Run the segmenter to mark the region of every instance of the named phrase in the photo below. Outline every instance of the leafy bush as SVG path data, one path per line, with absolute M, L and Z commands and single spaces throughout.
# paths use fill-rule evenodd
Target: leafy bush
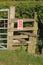
M 43 2 L 33 2 L 27 1 L 29 2 L 25 1 L 19 2 L 14 2 L 11 1 L 7 2 L 0 2 L 0 8 L 9 8 L 11 6 L 15 6 L 16 10 L 16 14 L 15 12 L 16 15 L 14 15 L 18 18 L 33 18 L 34 16 L 35 8 L 37 7 L 38 16 L 38 20 L 39 18 L 40 20 L 43 24 Z

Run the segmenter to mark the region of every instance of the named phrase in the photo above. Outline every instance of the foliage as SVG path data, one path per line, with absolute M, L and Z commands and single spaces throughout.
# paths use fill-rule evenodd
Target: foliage
M 33 18 L 34 10 L 34 8 L 28 6 L 28 4 L 25 5 L 25 4 L 20 3 L 20 4 L 16 6 L 16 17 L 21 18 Z
M 42 52 L 41 53 L 42 47 L 42 40 L 38 40 L 36 45 L 37 49 L 36 47 L 36 53 L 41 54 Z
M 41 23 L 43 23 L 43 7 L 41 6 L 37 6 L 38 18 Z
M 36 2 L 32 2 L 28 1 L 29 2 L 25 1 L 19 2 L 14 2 L 10 1 L 8 2 L 0 2 L 0 8 L 9 8 L 11 6 L 15 6 L 16 10 L 16 14 L 15 12 L 17 18 L 33 18 L 34 16 L 35 8 L 37 7 L 38 16 L 38 20 L 39 18 L 42 24 L 43 22 L 43 2 L 38 2 L 40 1 Z
M 9 8 L 9 6 L 15 6 L 16 10 L 16 17 L 19 18 L 33 18 L 35 9 L 37 5 L 38 12 L 37 10 L 38 14 L 39 19 L 40 17 L 41 22 L 43 22 L 43 3 L 41 2 L 31 2 L 27 1 L 29 2 L 25 1 L 19 2 L 15 2 L 9 1 L 11 2 L 0 2 L 0 8 Z

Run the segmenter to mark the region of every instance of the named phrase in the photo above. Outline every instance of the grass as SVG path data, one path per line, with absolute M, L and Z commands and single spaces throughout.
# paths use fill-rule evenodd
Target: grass
M 17 50 L 19 51 L 0 51 L 0 65 L 27 65 L 31 64 L 36 65 L 43 65 L 43 56 L 35 56 L 31 54 L 29 54 L 26 52 L 22 50 Z

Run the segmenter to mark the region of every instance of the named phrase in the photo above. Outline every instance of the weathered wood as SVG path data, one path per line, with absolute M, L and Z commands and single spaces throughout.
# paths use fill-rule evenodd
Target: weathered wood
M 32 39 L 32 44 L 28 47 L 32 47 L 31 48 L 30 52 L 31 51 L 30 53 L 35 53 L 36 45 L 37 41 L 37 37 L 30 37 L 31 41 Z M 33 34 L 36 35 L 37 35 L 38 26 L 37 21 L 37 12 L 35 12 L 34 18 L 35 20 L 33 26 L 34 27 Z
M 13 39 L 17 39 L 20 38 L 18 39 L 24 38 L 28 38 L 28 35 L 15 35 L 14 34 Z
M 21 19 L 24 21 L 22 22 L 34 22 L 36 20 L 32 19 L 25 18 Z M 15 22 L 13 23 L 18 22 L 19 18 L 15 18 L 11 19 L 12 23 L 13 21 Z
M 34 27 L 33 34 L 36 34 L 37 35 L 38 28 L 37 17 L 37 12 L 35 12 L 34 19 L 35 19 L 34 23 Z M 35 54 L 36 45 L 37 41 L 37 37 L 34 38 L 33 36 L 33 50 Z
M 22 34 L 34 37 L 38 37 L 38 35 L 31 33 L 27 32 L 29 33 L 25 32 L 19 32 Z
M 14 19 L 15 17 L 15 7 L 11 6 L 10 9 L 10 19 Z
M 23 43 L 19 44 L 21 43 L 15 43 L 11 45 L 13 46 L 17 46 L 28 45 L 26 43 L 22 44 Z
M 31 27 L 24 27 L 23 29 L 19 30 L 16 28 L 15 28 L 11 30 L 18 31 L 30 31 L 31 29 L 31 31 L 35 28 Z
M 17 45 L 21 46 L 22 45 L 26 45 L 28 44 L 23 41 L 19 39 L 20 40 L 16 40 L 16 43 L 14 39 L 13 42 L 15 42 L 11 45 L 16 45 L 17 47 Z M 22 42 L 21 43 L 21 41 L 22 41 Z
M 31 35 L 29 38 L 29 41 L 31 41 L 31 43 L 28 44 L 28 49 L 26 50 L 30 53 L 33 53 L 32 48 L 33 44 L 32 46 L 33 43 L 32 42 L 33 41 Z
M 14 7 L 10 7 L 10 18 L 8 22 L 8 46 L 7 47 L 8 49 L 13 50 L 15 48 L 13 47 L 14 45 L 16 45 L 14 41 L 14 39 L 15 39 L 21 42 L 20 43 L 27 43 L 28 44 L 28 51 L 29 53 L 35 53 L 35 49 L 36 49 L 36 42 L 37 42 L 37 38 L 38 36 L 37 36 L 38 24 L 37 24 L 37 13 L 35 12 L 35 16 L 34 16 L 34 19 L 25 19 L 25 18 L 22 19 L 23 20 L 23 22 L 33 22 L 33 27 L 23 27 L 23 29 L 22 30 L 18 30 L 17 28 L 14 28 L 14 24 L 16 22 L 19 20 L 17 18 L 16 19 L 14 14 L 15 14 L 15 8 Z M 15 31 L 17 32 L 17 31 L 21 33 L 21 35 L 17 35 L 16 37 L 15 35 L 13 36 L 13 32 L 15 32 Z M 27 32 L 25 32 L 25 31 L 32 31 L 33 33 L 27 33 Z M 27 41 L 24 38 L 29 38 L 29 40 Z M 19 45 L 18 42 L 17 45 Z M 19 31 L 22 31 L 22 32 Z M 24 32 L 23 31 L 24 31 Z M 21 44 L 20 44 L 21 45 Z M 13 46 L 12 45 L 13 45 Z
M 10 18 L 8 22 L 8 39 L 7 48 L 10 50 L 12 50 L 12 46 L 13 40 L 13 31 L 10 30 L 14 27 L 14 24 L 11 20 L 12 19 L 16 18 L 15 17 L 14 13 L 15 15 L 15 7 L 10 7 L 10 17 L 9 15 Z M 11 24 L 13 23 L 13 25 Z
M 16 39 L 16 40 L 21 41 L 19 43 L 23 44 L 27 43 L 31 43 L 31 41 L 27 41 L 24 39 L 18 39 L 20 38 Z

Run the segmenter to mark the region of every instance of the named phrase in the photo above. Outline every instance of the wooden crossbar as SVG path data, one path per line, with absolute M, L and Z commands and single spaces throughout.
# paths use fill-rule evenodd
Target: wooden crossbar
M 23 18 L 23 20 L 22 18 L 23 22 L 34 22 L 36 20 L 34 19 Z M 15 22 L 19 22 L 17 21 L 21 19 L 16 18 L 15 19 L 11 19 L 11 21 L 15 23 Z
M 19 39 L 24 38 L 28 38 L 28 35 L 14 35 L 13 37 L 14 39 L 18 39 L 19 37 Z
M 16 28 L 14 28 L 14 31 L 24 31 L 31 30 L 31 31 L 35 29 L 32 27 L 24 27 L 24 28 L 20 30 Z M 13 30 L 13 29 L 12 28 L 12 30 Z
M 21 39 L 17 38 L 19 39 L 15 39 L 21 42 L 19 43 L 31 43 L 31 41 L 26 41 L 25 39 Z
M 34 37 L 36 37 L 39 36 L 32 33 L 31 33 L 27 32 L 29 33 L 25 32 L 20 32 L 21 34 L 28 35 Z

